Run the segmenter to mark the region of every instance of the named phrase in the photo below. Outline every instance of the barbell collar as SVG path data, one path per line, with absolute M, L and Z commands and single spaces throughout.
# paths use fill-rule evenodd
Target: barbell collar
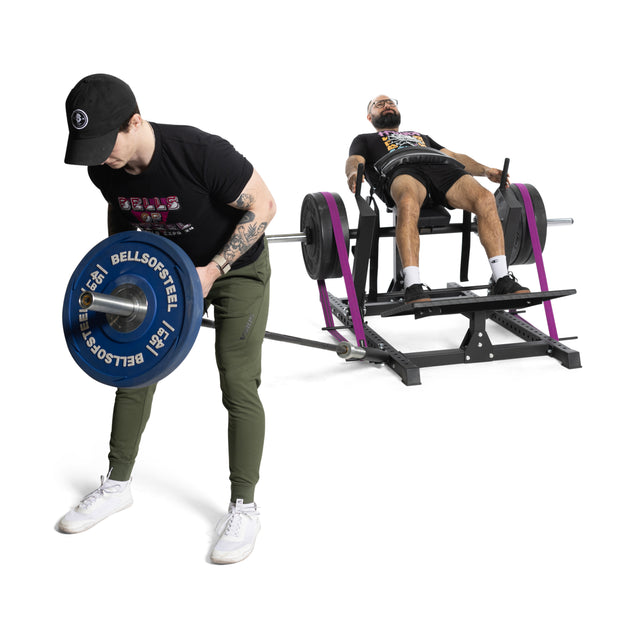
M 374 363 L 383 363 L 389 361 L 389 354 L 383 350 L 370 347 L 363 347 L 352 344 L 348 342 L 342 342 L 338 344 L 342 347 L 337 352 L 340 357 L 348 361 L 365 360 Z

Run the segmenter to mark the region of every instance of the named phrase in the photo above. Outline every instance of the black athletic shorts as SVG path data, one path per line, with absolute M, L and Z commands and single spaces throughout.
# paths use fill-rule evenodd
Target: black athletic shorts
M 399 166 L 383 179 L 376 190 L 376 194 L 390 207 L 396 206 L 390 194 L 390 187 L 394 178 L 399 175 L 410 175 L 424 185 L 428 193 L 428 197 L 433 204 L 450 207 L 446 200 L 445 194 L 460 177 L 471 174 L 460 168 L 447 164 L 406 163 Z

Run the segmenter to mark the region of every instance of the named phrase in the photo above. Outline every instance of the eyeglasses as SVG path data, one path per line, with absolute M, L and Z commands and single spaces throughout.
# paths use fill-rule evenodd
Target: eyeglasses
M 392 106 L 394 105 L 398 105 L 398 100 L 394 99 L 386 99 L 384 100 L 372 101 L 371 105 L 377 108 L 381 108 L 388 104 Z

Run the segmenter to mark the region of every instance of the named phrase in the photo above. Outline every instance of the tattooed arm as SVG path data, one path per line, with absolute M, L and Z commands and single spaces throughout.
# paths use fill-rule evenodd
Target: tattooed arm
M 218 263 L 226 263 L 230 265 L 256 243 L 264 233 L 267 226 L 276 213 L 276 207 L 275 202 L 266 185 L 258 173 L 255 170 L 236 201 L 228 204 L 240 211 L 244 212 L 234 232 L 219 253 L 209 265 L 197 268 L 203 288 L 204 295 L 206 295 L 215 281 L 223 273 Z

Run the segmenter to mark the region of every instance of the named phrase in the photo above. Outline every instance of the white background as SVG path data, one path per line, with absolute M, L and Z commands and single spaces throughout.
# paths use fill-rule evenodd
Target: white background
M 622 2 L 466 2 L 258 2 L 23 2 L 3 10 L 3 151 L 2 155 L 3 277 L 2 528 L 3 637 L 183 638 L 346 638 L 637 639 L 639 586 L 638 445 L 635 295 L 637 228 L 637 32 Z M 578 294 L 554 303 L 559 333 L 581 352 L 583 368 L 570 371 L 548 358 L 423 369 L 421 386 L 407 387 L 386 367 L 345 363 L 331 353 L 271 342 L 265 344 L 262 395 L 268 414 L 267 441 L 257 498 L 264 524 L 253 556 L 236 566 L 220 567 L 207 563 L 216 523 L 228 504 L 226 417 L 219 400 L 211 330 L 203 330 L 184 364 L 160 386 L 134 475 L 134 507 L 79 536 L 57 534 L 55 521 L 105 474 L 112 390 L 89 379 L 71 360 L 64 341 L 59 314 L 68 278 L 84 254 L 106 235 L 106 206 L 82 169 L 62 164 L 67 135 L 63 101 L 79 78 L 98 71 L 121 76 L 134 88 L 144 117 L 154 121 L 194 125 L 226 137 L 256 165 L 275 195 L 279 209 L 269 233 L 297 231 L 301 199 L 311 191 L 335 191 L 343 197 L 354 227 L 356 207 L 342 174 L 349 143 L 357 133 L 371 130 L 365 119 L 366 101 L 380 92 L 399 98 L 404 126 L 426 132 L 447 147 L 498 168 L 509 155 L 512 182 L 529 182 L 539 189 L 550 217 L 575 217 L 575 225 L 550 230 L 544 259 L 551 288 L 576 288 Z M 306 276 L 298 245 L 274 245 L 270 330 L 326 340 L 315 284 Z M 449 316 L 443 319 L 372 321 L 372 326 L 403 350 L 458 347 L 466 323 Z M 457 278 L 458 239 L 424 239 L 423 274 L 432 287 Z M 490 275 L 478 241 L 473 241 L 471 281 L 482 284 Z M 537 289 L 535 266 L 517 267 L 519 281 Z M 544 317 L 536 309 L 526 316 L 544 329 Z

